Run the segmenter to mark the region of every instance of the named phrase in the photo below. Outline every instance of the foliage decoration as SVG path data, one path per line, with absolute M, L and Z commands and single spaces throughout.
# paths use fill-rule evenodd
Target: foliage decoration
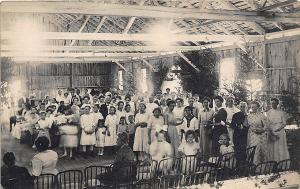
M 206 49 L 202 51 L 195 51 L 184 53 L 184 54 L 199 70 L 199 72 L 196 70 L 184 60 L 182 58 L 178 58 L 175 62 L 175 66 L 179 65 L 182 71 L 179 76 L 180 81 L 181 79 L 182 85 L 184 90 L 199 94 L 202 99 L 205 96 L 213 96 L 215 91 L 218 87 L 218 78 L 216 72 L 215 73 L 216 68 L 216 64 L 218 59 L 215 53 L 210 49 Z

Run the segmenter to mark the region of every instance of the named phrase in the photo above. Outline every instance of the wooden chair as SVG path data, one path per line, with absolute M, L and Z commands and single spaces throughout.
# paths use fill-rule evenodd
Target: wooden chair
M 104 181 L 105 184 L 112 185 L 129 184 L 133 183 L 136 181 L 137 169 L 137 163 L 135 162 L 123 162 L 121 163 L 113 164 L 109 167 L 108 172 L 108 177 L 105 178 Z
M 183 185 L 183 181 L 184 175 L 180 174 L 174 174 L 170 175 L 165 175 L 161 177 L 160 176 L 160 181 L 159 188 L 161 189 L 178 188 Z
M 255 153 L 256 149 L 256 146 L 251 146 L 253 147 L 248 147 L 246 150 L 246 162 L 250 165 L 254 164 L 253 163 Z
M 181 158 L 175 158 L 171 157 L 173 158 L 165 158 L 161 160 L 158 164 L 157 169 L 157 173 L 155 173 L 159 176 L 167 175 L 171 174 L 175 174 L 178 173 L 179 170 L 181 170 Z
M 190 156 L 185 156 L 180 158 L 180 165 L 181 169 L 180 173 L 186 175 L 196 172 L 197 167 L 198 163 L 198 161 L 200 161 L 197 155 L 188 155 Z
M 37 189 L 51 189 L 55 187 L 55 177 L 56 179 L 55 175 L 51 174 L 43 174 L 39 176 L 34 178 L 34 188 Z
M 136 179 L 137 181 L 142 180 L 148 180 L 152 179 L 156 177 L 156 174 L 158 162 L 154 160 L 150 161 L 143 165 L 137 165 L 137 170 Z
M 69 171 L 64 171 L 57 174 L 57 189 L 82 189 L 83 187 L 83 173 L 79 170 L 67 170 Z
M 108 171 L 109 167 L 101 166 L 89 166 L 84 169 L 84 177 L 85 187 L 89 189 L 97 188 L 101 186 L 105 186 L 105 184 L 103 183 L 101 183 L 101 179 L 98 178 L 102 176 L 108 175 Z
M 205 182 L 207 174 L 207 172 L 196 172 L 185 176 L 184 181 L 184 186 L 188 186 L 202 184 Z
M 279 172 L 287 171 L 292 170 L 292 163 L 291 159 L 285 159 L 287 160 L 283 160 L 277 163 L 277 166 L 276 171 Z
M 276 172 L 277 162 L 273 161 L 268 161 L 270 162 L 266 162 L 258 164 L 255 168 L 254 174 L 257 175 L 269 174 L 274 173 Z
M 253 163 L 252 165 L 248 164 L 243 164 L 245 165 L 240 165 L 234 169 L 234 174 L 233 178 L 247 177 L 250 176 L 254 175 L 254 171 L 256 166 Z

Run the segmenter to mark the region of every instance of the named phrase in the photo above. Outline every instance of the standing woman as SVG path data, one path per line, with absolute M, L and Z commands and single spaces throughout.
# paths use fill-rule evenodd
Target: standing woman
M 256 146 L 256 149 L 254 159 L 254 164 L 258 164 L 267 161 L 267 150 L 268 152 L 267 145 L 267 136 L 265 130 L 266 132 L 266 118 L 262 113 L 258 111 L 260 105 L 257 101 L 253 101 L 252 103 L 251 101 L 251 108 L 252 112 L 248 115 L 248 122 L 249 126 L 248 137 L 248 145 L 249 147 Z
M 167 125 L 168 125 L 168 134 L 170 137 L 172 148 L 173 148 L 174 156 L 178 157 L 178 148 L 180 144 L 180 140 L 178 132 L 176 126 L 180 125 L 183 123 L 183 119 L 182 121 L 177 120 L 173 112 L 174 108 L 176 105 L 175 101 L 171 100 L 167 102 L 168 107 L 167 110 L 164 115 L 164 124 Z
M 286 134 L 284 130 L 284 128 L 286 125 L 286 119 L 285 114 L 282 110 L 278 108 L 279 100 L 276 98 L 272 98 L 271 101 L 272 109 L 270 109 L 267 113 L 267 118 L 269 131 L 268 136 L 268 141 L 269 157 L 271 161 L 280 161 L 291 158 L 289 156 L 288 146 L 287 148 Z
M 200 110 L 198 115 L 200 128 L 200 140 L 199 138 L 201 152 L 205 155 L 209 155 L 211 154 L 212 138 L 211 133 L 212 135 L 212 129 L 210 125 L 212 122 L 214 111 L 208 107 L 211 101 L 210 98 L 206 97 L 203 99 L 202 106 L 203 104 L 203 109 Z
M 164 124 L 164 119 L 161 113 L 161 109 L 157 107 L 153 111 L 153 115 L 151 116 L 150 117 L 147 128 L 148 128 L 148 144 L 150 145 L 156 138 L 155 134 L 157 130 L 158 129 L 162 128 Z
M 149 120 L 149 116 L 146 112 L 146 105 L 142 102 L 140 102 L 139 105 L 139 113 L 137 113 L 135 119 L 136 129 L 134 141 L 133 150 L 134 151 L 139 153 L 138 156 L 138 160 L 139 160 L 143 161 L 145 158 L 145 154 L 149 152 L 148 136 L 148 132 L 147 125 Z
M 114 106 L 110 106 L 109 110 L 109 114 L 106 116 L 105 120 L 105 124 L 104 124 L 107 129 L 106 132 L 105 141 L 105 145 L 103 146 L 106 146 L 114 148 L 117 144 L 117 126 L 119 123 L 118 116 L 117 118 L 116 112 L 116 108 Z M 113 150 L 114 152 L 114 149 Z

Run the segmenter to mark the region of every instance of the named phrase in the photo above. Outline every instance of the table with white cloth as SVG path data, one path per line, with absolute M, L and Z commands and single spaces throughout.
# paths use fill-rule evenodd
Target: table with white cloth
M 268 175 L 262 175 L 250 177 L 245 177 L 237 179 L 228 180 L 216 182 L 212 185 L 208 184 L 195 185 L 183 187 L 181 188 L 185 189 L 206 189 L 210 188 L 229 189 L 251 189 L 255 188 L 260 189 L 274 189 L 281 188 L 298 189 L 300 185 L 300 174 L 296 172 L 288 171 L 290 172 L 283 172 L 279 173 L 279 176 L 274 174 Z M 217 186 L 218 184 L 218 187 L 214 187 Z

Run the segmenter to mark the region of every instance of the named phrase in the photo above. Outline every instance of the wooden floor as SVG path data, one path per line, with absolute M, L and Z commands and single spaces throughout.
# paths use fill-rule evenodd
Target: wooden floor
M 7 124 L 1 124 L 1 165 L 2 163 L 2 158 L 4 153 L 7 152 L 14 152 L 14 153 L 16 157 L 16 164 L 21 166 L 25 166 L 29 170 L 31 170 L 31 167 L 30 162 L 33 156 L 37 153 L 36 149 L 32 149 L 32 148 L 25 144 L 20 144 L 18 139 L 13 138 L 10 133 Z M 57 164 L 57 168 L 59 171 L 63 171 L 73 169 L 82 170 L 86 167 L 92 165 L 105 165 L 109 164 L 113 162 L 114 157 L 110 156 L 94 157 L 89 157 L 86 159 L 79 155 L 77 155 L 75 159 L 76 160 L 71 160 L 71 159 L 67 157 L 61 158 L 59 159 Z M 55 149 L 60 156 L 62 153 L 62 149 Z

